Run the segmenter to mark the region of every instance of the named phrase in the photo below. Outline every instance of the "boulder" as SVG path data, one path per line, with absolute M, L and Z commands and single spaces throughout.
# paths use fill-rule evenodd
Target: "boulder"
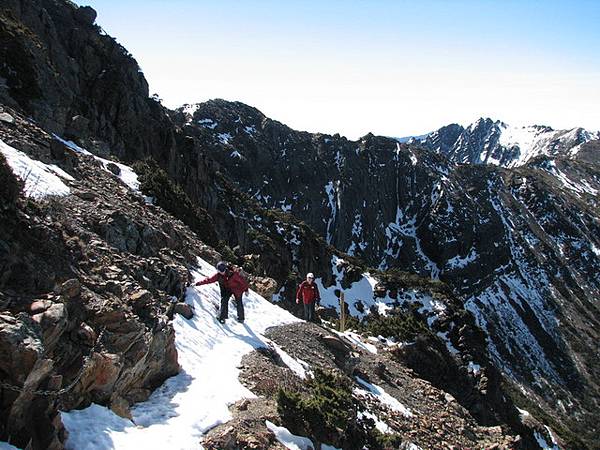
M 348 353 L 351 351 L 351 347 L 339 338 L 331 335 L 325 335 L 321 337 L 322 342 L 329 348 L 332 350 L 340 352 Z
M 98 336 L 96 332 L 87 324 L 84 322 L 80 324 L 80 325 L 76 332 L 76 335 L 79 341 L 86 345 L 90 347 L 94 345 Z
M 1 112 L 0 115 L 0 121 L 4 123 L 10 124 L 14 123 L 14 117 L 9 114 L 5 112 Z
M 38 324 L 33 321 L 27 314 L 21 313 L 15 317 L 9 313 L 4 313 L 0 315 L 0 373 L 9 374 L 15 383 L 22 384 L 38 359 L 40 358 L 44 351 L 41 333 Z
M 275 280 L 271 278 L 267 277 L 253 277 L 250 284 L 252 289 L 260 295 L 268 300 L 270 300 L 277 291 L 279 286 Z
M 121 251 L 125 251 L 136 254 L 141 246 L 141 237 L 136 223 L 129 217 L 119 211 L 115 211 L 111 215 L 107 223 L 104 225 L 105 239 L 107 243 Z
M 83 200 L 90 201 L 91 201 L 95 200 L 98 196 L 97 194 L 91 191 L 77 191 L 79 192 L 75 192 L 75 195 Z
M 131 294 L 129 298 L 130 302 L 134 308 L 142 308 L 151 302 L 152 298 L 152 294 L 146 290 L 140 290 L 132 294 Z
M 52 301 L 48 300 L 35 300 L 30 304 L 29 309 L 30 314 L 33 315 L 41 313 L 47 310 L 53 303 Z
M 121 174 L 121 170 L 117 164 L 110 162 L 106 164 L 106 166 L 107 170 L 117 176 Z
M 78 279 L 73 278 L 66 281 L 62 284 L 60 289 L 60 293 L 67 298 L 72 298 L 76 297 L 80 294 L 81 290 L 81 285 Z
M 57 344 L 60 337 L 66 330 L 68 326 L 68 316 L 67 309 L 63 303 L 54 303 L 44 312 L 32 316 L 32 319 L 40 325 L 43 335 L 43 340 L 46 351 L 51 351 L 55 346 Z
M 186 303 L 178 303 L 174 305 L 173 311 L 181 315 L 187 319 L 191 319 L 194 315 L 194 311 L 192 306 Z

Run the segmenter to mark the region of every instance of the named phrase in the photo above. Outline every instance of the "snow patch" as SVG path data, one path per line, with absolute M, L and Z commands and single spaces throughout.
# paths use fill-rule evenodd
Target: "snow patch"
M 382 388 L 374 384 L 371 384 L 359 377 L 355 377 L 358 383 L 367 389 L 368 391 L 359 388 L 355 388 L 355 392 L 362 394 L 370 394 L 374 396 L 383 404 L 395 411 L 399 412 L 406 417 L 413 417 L 413 413 L 411 411 L 395 398 L 390 395 Z
M 218 133 L 217 136 L 218 139 L 222 144 L 229 145 L 231 138 L 232 140 L 232 136 L 231 134 L 227 132 L 228 133 Z
M 312 450 L 314 446 L 311 440 L 305 437 L 299 436 L 292 434 L 287 428 L 278 426 L 267 420 L 265 422 L 268 429 L 274 433 L 278 441 L 288 449 L 293 450 Z
M 16 447 L 8 443 L 4 442 L 0 442 L 0 450 L 21 450 Z
M 458 255 L 452 258 L 447 261 L 446 266 L 449 269 L 465 268 L 466 267 L 477 259 L 479 255 L 476 252 L 475 248 L 473 246 L 469 252 L 466 256 L 462 257 Z
M 373 420 L 374 423 L 377 430 L 384 434 L 392 432 L 388 424 L 382 421 L 374 414 L 368 411 L 359 412 L 357 413 L 358 419 L 367 418 Z
M 24 191 L 26 196 L 38 199 L 51 195 L 63 196 L 69 194 L 70 190 L 63 180 L 74 181 L 74 178 L 55 165 L 49 165 L 37 160 L 32 159 L 24 153 L 8 145 L 0 139 L 0 150 L 5 157 L 14 174 L 23 180 L 25 184 Z
M 373 293 L 373 289 L 377 282 L 368 272 L 363 273 L 362 277 L 356 282 L 346 289 L 342 287 L 341 282 L 343 278 L 343 265 L 346 262 L 333 254 L 331 261 L 332 272 L 336 283 L 328 287 L 324 287 L 322 278 L 315 279 L 321 295 L 321 304 L 322 306 L 335 308 L 339 313 L 340 309 L 340 301 L 335 292 L 344 292 L 345 301 L 348 306 L 350 314 L 355 317 L 361 319 L 369 314 L 371 306 L 392 301 L 389 297 L 375 299 Z M 359 300 L 363 307 L 361 312 L 357 307 Z
M 199 120 L 196 123 L 206 128 L 213 129 L 215 129 L 218 125 L 219 124 L 212 119 L 208 118 L 204 118 Z
M 102 164 L 103 169 L 113 175 L 114 175 L 108 168 L 108 164 L 114 164 L 119 168 L 120 172 L 117 176 L 126 185 L 135 192 L 139 193 L 140 184 L 137 175 L 131 167 L 121 163 L 108 160 L 95 155 L 85 149 L 70 141 L 65 140 L 56 135 L 52 135 L 58 140 L 76 152 L 84 155 L 91 156 Z

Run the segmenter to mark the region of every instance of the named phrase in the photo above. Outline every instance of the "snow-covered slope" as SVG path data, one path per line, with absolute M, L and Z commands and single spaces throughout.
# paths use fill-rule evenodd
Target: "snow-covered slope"
M 415 137 L 409 142 L 421 144 L 427 148 L 447 155 L 451 160 L 461 163 L 483 164 L 487 163 L 508 167 L 514 167 L 524 165 L 533 158 L 540 155 L 574 157 L 583 143 L 600 138 L 600 131 L 589 131 L 582 128 L 575 128 L 567 130 L 555 130 L 550 127 L 537 125 L 527 126 L 513 126 L 498 120 L 484 119 L 482 118 L 464 128 L 458 125 L 454 125 L 443 127 L 424 137 Z
M 195 315 L 190 321 L 176 315 L 174 322 L 178 355 L 182 370 L 180 374 L 167 380 L 148 400 L 132 408 L 133 421 L 118 416 L 107 408 L 94 404 L 83 410 L 74 410 L 62 413 L 63 422 L 69 434 L 66 448 L 76 450 L 130 449 L 142 447 L 146 449 L 196 449 L 204 433 L 213 427 L 232 418 L 227 406 L 242 398 L 255 396 L 238 381 L 238 366 L 243 355 L 256 348 L 267 346 L 268 340 L 261 335 L 270 327 L 292 323 L 299 320 L 281 308 L 272 304 L 252 291 L 245 298 L 246 323 L 241 324 L 234 319 L 235 313 L 230 312 L 230 318 L 223 326 L 215 319 L 216 307 L 220 301 L 218 284 L 189 288 L 186 301 L 194 307 Z M 214 267 L 199 258 L 198 270 L 194 272 L 195 280 L 214 274 Z M 284 361 L 295 361 L 278 349 Z

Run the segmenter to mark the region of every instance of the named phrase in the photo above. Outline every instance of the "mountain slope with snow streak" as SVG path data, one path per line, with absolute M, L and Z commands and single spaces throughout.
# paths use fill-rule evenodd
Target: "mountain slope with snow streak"
M 198 447 L 203 435 L 211 428 L 232 418 L 228 406 L 241 399 L 255 396 L 238 382 L 238 366 L 243 355 L 258 347 L 265 347 L 268 340 L 261 336 L 269 327 L 293 323 L 299 320 L 279 307 L 272 304 L 252 291 L 244 299 L 246 323 L 238 323 L 234 318 L 236 308 L 230 308 L 230 318 L 222 326 L 216 319 L 216 307 L 221 302 L 218 284 L 188 288 L 186 302 L 194 307 L 195 315 L 190 321 L 176 315 L 174 323 L 179 361 L 182 369 L 180 374 L 166 381 L 147 401 L 136 405 L 132 410 L 132 421 L 120 417 L 104 407 L 93 405 L 83 410 L 75 410 L 62 413 L 62 418 L 69 435 L 66 445 L 68 449 L 81 450 L 130 449 L 142 446 L 147 449 L 194 449 Z M 193 273 L 196 281 L 215 272 L 214 267 L 200 259 L 198 269 Z

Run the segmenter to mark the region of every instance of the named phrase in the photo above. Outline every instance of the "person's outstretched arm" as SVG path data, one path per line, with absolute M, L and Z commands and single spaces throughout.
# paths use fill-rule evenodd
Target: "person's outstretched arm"
M 214 283 L 214 282 L 218 281 L 219 274 L 217 271 L 217 273 L 210 277 L 204 279 L 194 284 L 197 286 Z

